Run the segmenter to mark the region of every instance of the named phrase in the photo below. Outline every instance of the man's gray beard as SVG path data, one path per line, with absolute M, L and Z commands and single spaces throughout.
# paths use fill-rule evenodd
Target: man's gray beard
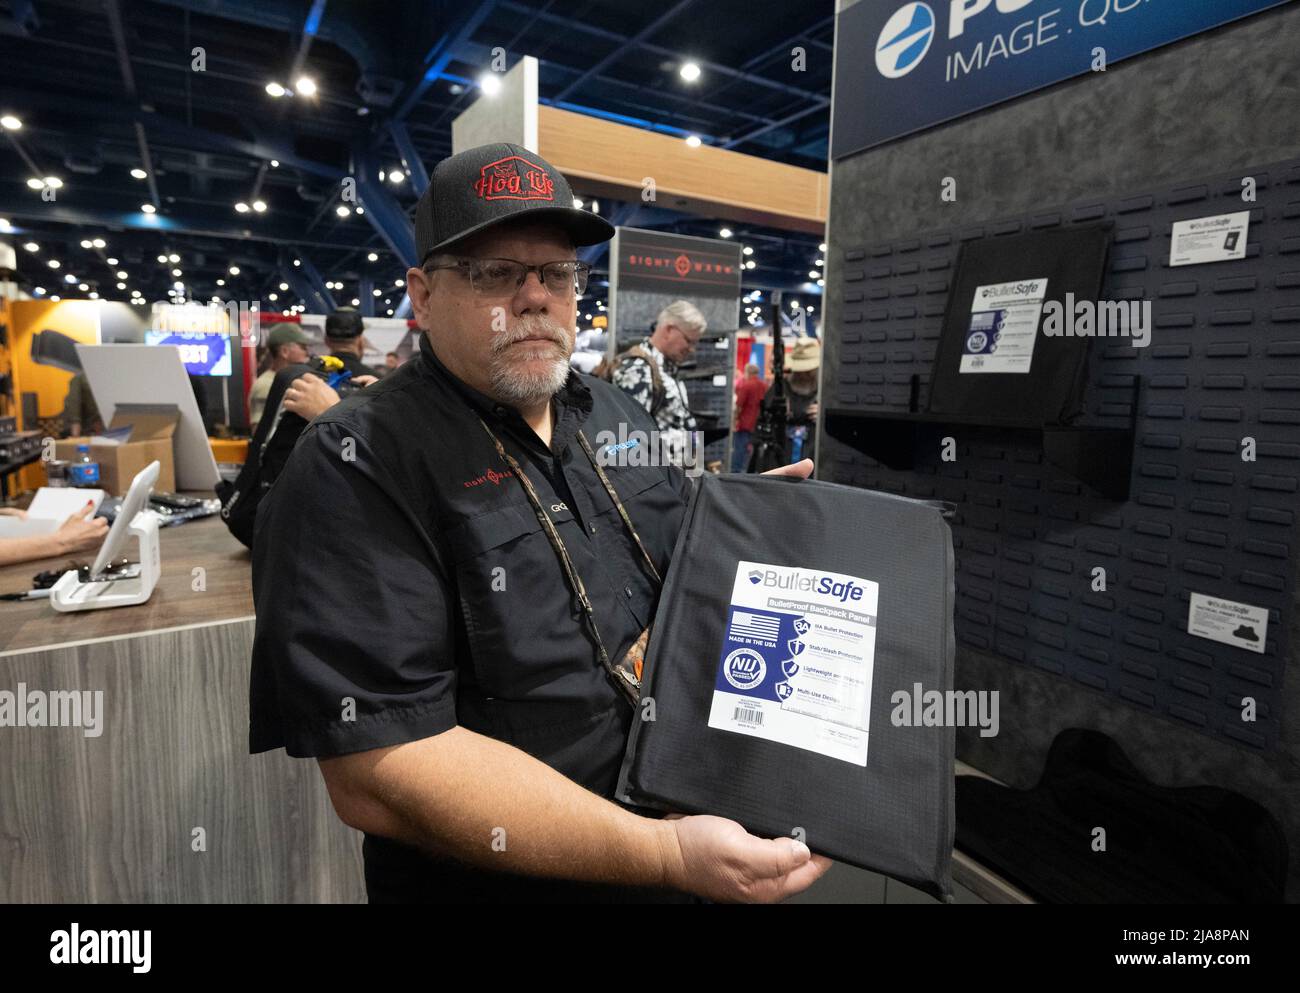
M 495 333 L 491 345 L 493 356 L 490 366 L 490 381 L 495 398 L 506 404 L 517 407 L 533 406 L 545 402 L 561 389 L 568 377 L 570 369 L 569 360 L 573 346 L 573 335 L 559 323 L 541 315 L 529 315 L 518 322 L 508 331 Z M 526 372 L 516 368 L 502 356 L 506 348 L 518 340 L 540 334 L 552 336 L 563 351 L 541 372 Z

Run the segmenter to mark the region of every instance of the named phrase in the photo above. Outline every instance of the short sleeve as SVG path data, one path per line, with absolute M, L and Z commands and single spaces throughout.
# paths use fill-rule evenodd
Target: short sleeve
M 324 757 L 404 743 L 435 735 L 455 726 L 454 596 L 416 516 L 356 429 L 327 417 L 305 430 L 284 469 L 259 508 L 253 551 L 253 589 L 257 617 L 250 687 L 250 751 L 257 752 L 283 746 L 290 755 Z
M 643 408 L 648 412 L 654 404 L 653 376 L 648 359 L 632 358 L 622 361 L 615 369 L 612 376 L 612 382 L 630 396 Z

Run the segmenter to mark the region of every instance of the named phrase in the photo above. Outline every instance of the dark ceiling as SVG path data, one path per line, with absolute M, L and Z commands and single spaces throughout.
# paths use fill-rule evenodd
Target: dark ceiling
M 482 93 L 475 82 L 489 69 L 497 47 L 510 67 L 526 54 L 538 58 L 542 102 L 809 168 L 826 168 L 833 24 L 832 1 L 689 0 L 657 6 L 623 0 L 580 2 L 513 0 L 479 3 L 264 0 L 38 0 L 0 0 L 0 112 L 23 122 L 0 138 L 0 215 L 14 226 L 20 278 L 30 291 L 124 299 L 135 289 L 150 301 L 164 298 L 179 278 L 188 297 L 261 300 L 263 308 L 347 304 L 378 287 L 364 302 L 381 315 L 401 302 L 399 246 L 418 192 L 411 176 L 379 185 L 388 195 L 363 197 L 369 215 L 337 216 L 339 182 L 367 158 L 375 169 L 391 170 L 415 156 L 427 167 L 450 152 L 452 120 Z M 754 249 L 745 289 L 808 290 L 819 238 L 732 223 L 735 236 Z M 601 214 L 639 226 L 716 237 L 723 224 L 658 209 L 600 201 Z M 271 80 L 287 85 L 302 74 L 316 81 L 315 96 L 267 94 Z M 48 176 L 63 181 L 50 202 L 27 182 Z M 681 80 L 677 68 L 690 59 L 703 69 L 695 84 Z M 234 204 L 261 200 L 267 210 L 239 213 Z M 806 69 L 791 68 L 795 46 L 805 50 Z M 605 293 L 597 277 L 592 302 Z

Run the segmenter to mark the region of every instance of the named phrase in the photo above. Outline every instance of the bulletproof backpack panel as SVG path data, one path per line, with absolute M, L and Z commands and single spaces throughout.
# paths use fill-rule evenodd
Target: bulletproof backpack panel
M 953 669 L 953 561 L 950 532 L 938 505 L 822 482 L 778 477 L 705 475 L 699 479 L 674 554 L 651 631 L 639 719 L 633 722 L 617 795 L 626 802 L 655 808 L 730 817 L 754 833 L 770 837 L 800 835 L 814 852 L 898 878 L 942 898 L 950 894 L 955 729 L 912 720 L 920 706 L 897 707 L 897 694 L 949 693 Z

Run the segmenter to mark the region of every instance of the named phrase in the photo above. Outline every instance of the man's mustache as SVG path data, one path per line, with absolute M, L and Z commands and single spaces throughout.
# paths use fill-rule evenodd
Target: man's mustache
M 562 325 L 550 320 L 542 319 L 521 321 L 514 328 L 500 333 L 493 343 L 493 350 L 499 352 L 513 344 L 529 338 L 545 337 L 564 348 L 568 348 L 570 343 L 568 334 Z

